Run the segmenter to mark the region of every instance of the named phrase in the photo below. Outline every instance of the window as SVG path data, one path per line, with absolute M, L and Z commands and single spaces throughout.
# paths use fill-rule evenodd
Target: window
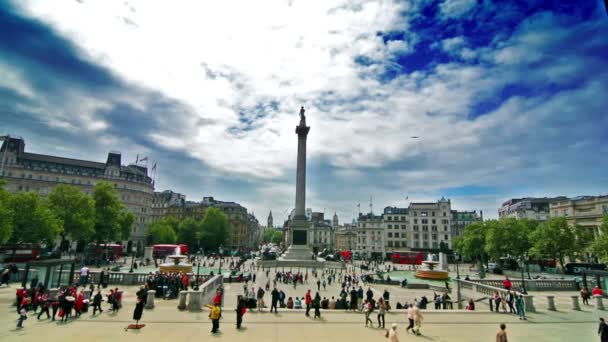
M 567 218 L 568 214 L 568 209 L 564 209 L 563 212 L 565 217 L 566 216 Z
M 428 226 L 422 226 L 422 230 L 424 231 L 428 231 Z
M 393 242 L 392 241 L 388 241 L 388 247 L 393 247 Z
M 389 238 L 390 238 L 394 235 L 390 232 L 388 233 L 387 233 Z
M 443 212 L 443 215 L 444 217 L 447 216 L 446 212 Z
M 417 240 L 414 244 L 415 248 L 419 248 L 420 246 L 419 242 Z
M 422 212 L 421 213 L 422 218 L 423 217 L 427 217 L 428 216 L 428 212 L 424 211 Z
M 444 231 L 447 231 L 448 229 L 448 227 L 446 226 L 444 226 Z
M 434 249 L 437 249 L 438 247 L 438 243 L 437 242 L 433 242 L 432 244 Z
M 395 233 L 394 236 L 395 238 L 399 238 L 399 233 Z
M 415 210 L 414 212 L 414 216 L 417 216 L 417 212 Z
M 23 186 L 19 185 L 21 186 L 18 186 L 18 191 L 22 191 L 23 190 Z
M 39 177 L 39 180 L 43 180 L 43 176 L 41 174 Z
M 432 234 L 432 238 L 433 240 L 437 240 L 437 234 Z
M 424 219 L 420 220 L 423 221 L 420 223 L 424 224 L 428 224 L 428 219 Z
M 388 227 L 388 229 L 392 229 L 392 225 L 389 224 Z
M 418 223 L 418 219 L 414 219 L 414 224 L 417 224 Z
M 431 213 L 433 217 L 435 216 L 435 212 L 434 211 L 432 212 Z
M 402 230 L 403 229 L 406 229 L 406 225 L 401 225 Z
M 432 219 L 432 224 L 436 224 L 436 219 Z
M 21 178 L 25 178 L 25 174 L 23 174 L 22 173 Z
M 417 234 L 414 234 L 414 239 L 419 239 L 419 234 L 415 233 Z
M 442 219 L 442 224 L 446 225 L 446 223 L 447 225 L 449 221 L 446 219 Z
M 30 173 L 28 176 L 29 179 L 32 179 L 32 175 Z
M 448 240 L 449 238 L 447 234 L 445 235 L 444 236 L 444 240 Z
M 393 219 L 391 218 L 393 217 L 389 216 L 386 218 L 390 221 Z
M 428 248 L 428 242 L 424 241 L 423 244 L 423 248 Z
M 437 226 L 432 226 L 431 229 L 433 231 L 437 231 Z
M 414 231 L 418 231 L 418 229 L 419 229 L 417 225 L 414 225 L 413 228 Z
M 428 235 L 427 234 L 423 234 L 423 240 L 428 240 Z

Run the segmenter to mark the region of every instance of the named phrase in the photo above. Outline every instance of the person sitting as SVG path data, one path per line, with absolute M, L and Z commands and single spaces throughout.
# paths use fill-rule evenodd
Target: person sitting
M 336 301 L 332 295 L 330 302 L 329 300 L 329 309 L 336 309 L 337 302 Z
M 399 302 L 397 302 L 396 305 L 396 309 L 403 309 L 403 305 Z
M 287 308 L 289 309 L 293 309 L 294 307 L 294 302 L 292 298 L 293 297 L 289 297 L 287 301 Z
M 467 310 L 472 311 L 476 310 L 475 309 L 475 305 L 473 300 L 471 298 L 468 303 Z
M 407 287 L 407 279 L 403 279 L 401 283 L 401 287 L 403 288 Z
M 321 299 L 321 308 L 326 310 L 327 309 L 329 308 L 329 300 L 325 297 L 324 296 L 322 301 Z
M 296 297 L 294 308 L 295 309 L 302 309 L 302 303 L 300 299 L 298 298 L 300 297 Z

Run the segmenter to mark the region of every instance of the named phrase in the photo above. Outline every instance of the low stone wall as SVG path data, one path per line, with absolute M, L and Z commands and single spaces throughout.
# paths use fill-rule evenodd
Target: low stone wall
M 525 286 L 527 291 L 578 291 L 578 285 L 574 279 L 532 279 L 534 280 L 524 279 Z M 499 288 L 503 288 L 503 280 L 499 279 L 483 279 L 481 280 L 470 280 L 473 282 L 485 285 L 487 285 Z M 514 289 L 520 289 L 522 286 L 522 279 L 510 279 Z
M 454 279 L 456 286 L 460 285 L 461 289 L 466 289 L 471 291 L 474 293 L 482 295 L 484 297 L 492 297 L 496 291 L 502 297 L 506 297 L 508 291 L 502 287 L 498 287 L 493 286 L 480 283 L 481 282 L 463 280 L 461 279 Z M 533 296 L 529 295 L 523 294 L 517 291 L 515 291 L 517 295 L 522 295 L 525 303 L 525 310 L 531 312 L 536 312 L 533 301 Z M 502 286 L 502 280 L 499 284 Z

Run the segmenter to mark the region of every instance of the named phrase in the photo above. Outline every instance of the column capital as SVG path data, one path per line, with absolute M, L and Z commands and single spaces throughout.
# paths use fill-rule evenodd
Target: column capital
M 310 129 L 310 126 L 306 126 L 298 125 L 295 130 L 296 134 L 300 137 L 306 137 Z

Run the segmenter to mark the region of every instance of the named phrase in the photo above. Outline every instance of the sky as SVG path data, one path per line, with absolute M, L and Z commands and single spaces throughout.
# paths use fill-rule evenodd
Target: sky
M 405 1 L 331 1 L 327 0 L 255 1 L 94 1 L 90 0 L 0 1 L 0 133 L 24 137 L 27 151 L 104 162 L 109 151 L 121 151 L 124 164 L 146 156 L 157 163 L 156 189 L 184 193 L 188 200 L 199 201 L 205 196 L 241 203 L 264 224 L 270 209 L 279 225 L 294 206 L 298 111 L 304 105 L 308 122 L 307 207 L 324 212 L 329 219 L 336 211 L 341 221 L 351 222 L 359 210 L 379 212 L 386 206 L 407 206 L 409 202 L 436 201 L 445 195 L 458 210 L 483 210 L 485 217 L 496 217 L 499 205 L 509 198 L 526 196 L 591 195 L 608 194 L 608 17 L 603 1 L 489 1 L 485 0 Z

